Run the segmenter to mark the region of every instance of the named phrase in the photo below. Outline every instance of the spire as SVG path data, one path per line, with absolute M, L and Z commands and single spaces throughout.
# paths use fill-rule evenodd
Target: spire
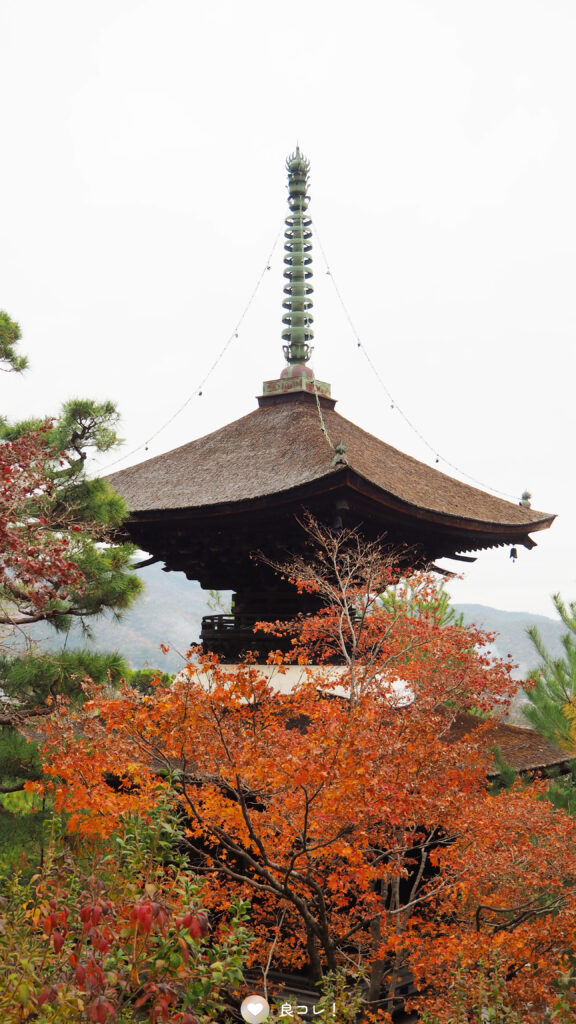
M 312 286 L 309 282 L 312 275 L 311 219 L 306 212 L 309 203 L 308 184 L 309 162 L 296 146 L 295 152 L 287 158 L 286 165 L 288 173 L 288 202 L 290 211 L 285 221 L 284 276 L 287 282 L 284 289 L 283 307 L 286 311 L 282 319 L 285 328 L 281 334 L 285 343 L 283 350 L 287 363 L 291 365 L 307 363 L 313 351 L 309 343 L 313 338 L 312 323 Z
M 312 352 L 313 329 L 312 298 L 313 289 L 310 280 L 312 276 L 312 230 L 312 222 L 306 211 L 309 203 L 308 186 L 309 162 L 297 146 L 295 152 L 286 159 L 286 167 L 288 174 L 288 198 L 289 212 L 285 220 L 284 271 L 285 279 L 282 322 L 284 326 L 282 333 L 284 356 L 287 364 L 278 379 L 264 382 L 263 397 L 304 391 L 325 398 L 330 398 L 330 385 L 316 379 L 312 368 L 308 365 Z

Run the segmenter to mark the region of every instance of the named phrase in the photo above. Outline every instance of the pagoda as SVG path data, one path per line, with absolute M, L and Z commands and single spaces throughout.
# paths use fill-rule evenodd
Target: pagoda
M 304 553 L 308 538 L 300 523 L 305 510 L 330 527 L 357 526 L 369 540 L 379 539 L 385 547 L 393 547 L 404 565 L 429 566 L 442 557 L 473 562 L 470 552 L 501 546 L 536 546 L 530 534 L 549 527 L 555 516 L 530 509 L 527 503 L 513 504 L 452 478 L 399 451 L 338 414 L 328 384 L 317 380 L 310 364 L 313 337 L 311 221 L 307 212 L 309 163 L 298 148 L 287 160 L 289 211 L 285 221 L 283 347 L 285 365 L 277 379 L 265 381 L 256 410 L 210 434 L 171 451 L 109 476 L 108 481 L 127 501 L 130 511 L 126 527 L 132 541 L 169 571 L 181 571 L 207 589 L 234 591 L 232 613 L 203 618 L 201 641 L 225 661 L 236 661 L 247 648 L 266 654 L 267 644 L 279 642 L 253 633 L 254 621 L 285 619 L 314 608 L 310 598 L 300 594 L 269 565 L 285 562 L 290 553 Z

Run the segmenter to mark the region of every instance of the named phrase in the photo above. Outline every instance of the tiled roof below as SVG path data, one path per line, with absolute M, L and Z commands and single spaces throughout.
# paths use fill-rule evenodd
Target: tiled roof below
M 569 754 L 541 736 L 537 732 L 502 722 L 496 722 L 486 731 L 485 744 L 486 748 L 498 747 L 505 762 L 519 772 L 527 772 L 550 768 L 555 766 L 560 767 L 571 759 Z M 459 714 L 451 726 L 449 734 L 450 739 L 457 740 L 472 732 L 485 723 L 483 719 L 467 714 Z M 495 767 L 489 774 L 497 776 L 498 772 Z

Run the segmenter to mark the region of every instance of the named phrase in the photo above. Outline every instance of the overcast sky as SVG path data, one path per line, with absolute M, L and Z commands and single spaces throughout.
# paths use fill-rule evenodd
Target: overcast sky
M 559 514 L 555 525 L 513 564 L 506 549 L 482 554 L 452 591 L 456 600 L 552 614 L 551 592 L 576 600 L 574 373 L 576 238 L 576 6 L 572 0 L 355 0 L 294 0 L 289 4 L 264 0 L 3 0 L 0 4 L 1 186 L 0 306 L 21 323 L 31 370 L 21 378 L 2 376 L 2 409 L 12 417 L 56 412 L 61 401 L 75 395 L 115 399 L 122 413 L 123 452 L 138 450 L 114 469 L 175 447 L 252 410 L 263 381 L 281 371 L 282 239 L 264 270 L 286 213 L 285 158 L 298 142 L 311 161 L 311 213 L 332 272 L 330 276 L 315 240 L 315 374 L 330 383 L 341 413 L 398 448 L 464 480 L 471 477 L 517 501 L 528 487 L 535 508 Z M 263 271 L 262 282 L 238 332 L 205 387 L 164 430 L 164 425 L 195 391 L 231 336 Z M 335 281 L 366 352 L 394 400 L 394 408 L 363 353 L 333 287 Z M 122 452 L 100 461 L 103 472 Z

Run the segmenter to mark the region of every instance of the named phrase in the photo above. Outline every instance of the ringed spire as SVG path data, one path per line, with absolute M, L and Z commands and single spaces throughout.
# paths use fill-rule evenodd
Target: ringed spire
M 286 167 L 288 174 L 288 198 L 289 212 L 285 220 L 284 269 L 285 284 L 283 307 L 286 311 L 282 319 L 285 328 L 281 334 L 284 341 L 283 351 L 288 365 L 307 363 L 312 353 L 313 330 L 312 299 L 313 287 L 310 281 L 312 277 L 312 239 L 311 220 L 306 211 L 309 205 L 308 182 L 310 163 L 297 146 L 295 152 L 286 159 Z
M 284 241 L 284 291 L 282 324 L 283 353 L 287 363 L 278 379 L 263 382 L 263 396 L 304 391 L 330 398 L 330 385 L 317 379 L 309 363 L 312 353 L 313 330 L 312 244 L 312 222 L 307 212 L 310 200 L 309 191 L 309 179 L 310 163 L 297 145 L 295 151 L 285 160 L 288 177 L 288 213 L 285 220 Z

